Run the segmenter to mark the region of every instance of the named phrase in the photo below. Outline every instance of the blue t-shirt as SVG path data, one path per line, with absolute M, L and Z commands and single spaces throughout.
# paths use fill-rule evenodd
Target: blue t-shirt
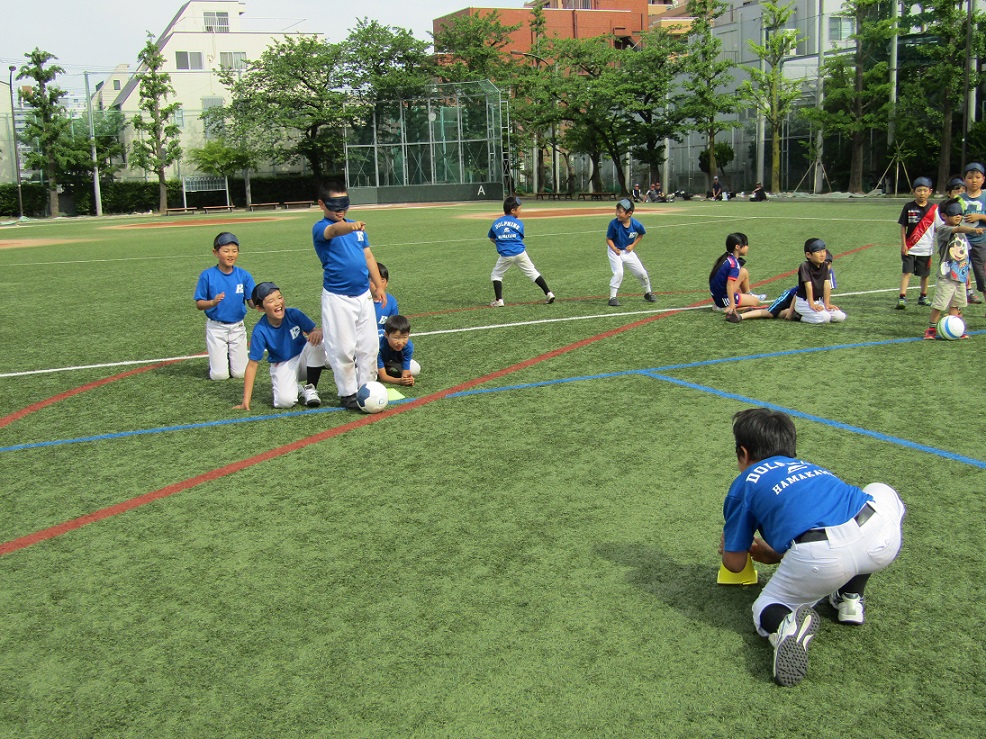
M 410 370 L 410 363 L 413 356 L 413 342 L 408 340 L 402 351 L 398 352 L 391 348 L 385 335 L 380 335 L 379 350 L 377 361 L 377 365 L 378 369 L 383 369 L 389 364 L 395 364 L 400 361 L 402 370 Z
M 507 257 L 519 255 L 525 251 L 524 238 L 524 225 L 520 220 L 509 214 L 501 217 L 493 223 L 488 232 L 488 238 L 495 240 L 497 252 L 501 256 Z
M 387 292 L 386 296 L 387 300 L 386 307 L 382 306 L 380 302 L 374 300 L 374 306 L 378 328 L 378 335 L 382 337 L 384 334 L 384 327 L 388 318 L 399 314 L 397 299 Z
M 970 213 L 982 214 L 986 213 L 986 190 L 978 196 L 974 198 L 965 193 L 961 194 L 959 198 L 963 206 L 963 215 Z M 975 246 L 986 243 L 986 233 L 982 234 L 968 233 L 966 237 L 970 245 Z M 978 221 L 972 224 L 968 224 L 963 220 L 964 225 L 970 225 L 974 227 L 986 227 L 986 223 Z
M 775 456 L 750 466 L 733 481 L 724 503 L 724 550 L 734 552 L 748 551 L 752 544 L 755 532 L 759 531 L 764 541 L 780 554 L 786 552 L 795 538 L 810 529 L 841 525 L 854 517 L 871 497 L 860 489 L 843 482 L 829 471 L 807 462 L 782 456 Z
M 328 292 L 353 297 L 364 294 L 370 287 L 369 274 L 364 250 L 370 246 L 367 234 L 363 231 L 356 231 L 325 241 L 324 230 L 334 222 L 324 218 L 312 227 L 313 245 L 323 267 L 323 287 Z M 353 223 L 351 219 L 344 219 L 348 223 Z
M 310 332 L 317 326 L 310 318 L 298 309 L 288 307 L 285 311 L 285 315 L 280 325 L 275 327 L 270 324 L 266 315 L 259 320 L 252 332 L 248 359 L 260 362 L 266 349 L 269 362 L 273 364 L 291 359 L 301 354 L 307 341 L 305 334 Z
M 250 273 L 234 265 L 229 275 L 224 274 L 217 265 L 202 272 L 199 277 L 194 295 L 194 300 L 213 300 L 219 293 L 225 293 L 225 297 L 219 304 L 205 311 L 206 316 L 212 320 L 224 323 L 237 323 L 243 320 L 247 311 L 245 303 L 252 295 L 255 283 Z
M 617 248 L 622 251 L 635 242 L 638 236 L 642 236 L 647 232 L 643 225 L 635 219 L 631 218 L 629 222 L 626 226 L 620 223 L 619 219 L 613 219 L 609 225 L 606 238 L 612 241 Z
M 741 268 L 738 260 L 734 255 L 730 254 L 720 266 L 714 277 L 710 283 L 710 292 L 713 298 L 717 300 L 717 306 L 720 299 L 724 300 L 728 296 L 727 289 L 728 280 L 738 280 Z

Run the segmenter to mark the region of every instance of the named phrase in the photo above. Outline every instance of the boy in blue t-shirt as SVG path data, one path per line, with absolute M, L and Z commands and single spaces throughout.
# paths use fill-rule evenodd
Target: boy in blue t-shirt
M 243 400 L 235 409 L 249 410 L 258 366 L 266 351 L 269 362 L 274 408 L 290 408 L 297 404 L 300 397 L 308 407 L 318 407 L 321 403 L 316 387 L 326 359 L 322 341 L 323 333 L 307 315 L 295 308 L 288 308 L 280 289 L 273 282 L 262 282 L 253 290 L 252 301 L 264 314 L 253 329 L 244 379 Z
M 223 232 L 214 239 L 213 252 L 218 264 L 202 272 L 199 277 L 194 294 L 197 309 L 205 312 L 207 318 L 206 329 L 206 339 L 211 379 L 216 381 L 243 377 L 247 361 L 247 336 L 243 320 L 247 311 L 246 302 L 252 294 L 255 285 L 254 280 L 248 272 L 235 266 L 239 253 L 239 241 L 233 233 Z
M 341 405 L 349 410 L 359 410 L 356 395 L 358 388 L 375 377 L 378 338 L 373 296 L 386 308 L 387 300 L 376 261 L 371 251 L 365 222 L 346 219 L 351 202 L 346 188 L 338 183 L 327 183 L 320 188 L 318 203 L 324 218 L 312 226 L 313 245 L 323 267 L 323 286 L 321 300 L 322 323 L 325 334 L 325 352 L 333 373 Z
M 964 166 L 963 175 L 966 192 L 960 195 L 964 211 L 963 221 L 968 225 L 975 227 L 986 225 L 986 194 L 983 190 L 983 186 L 986 181 L 986 168 L 977 161 Z M 970 261 L 977 291 L 986 295 L 986 235 L 972 234 L 968 236 Z
M 644 225 L 632 217 L 635 207 L 629 199 L 624 198 L 616 204 L 616 217 L 609 225 L 606 237 L 609 261 L 613 275 L 610 284 L 608 306 L 620 306 L 617 296 L 624 276 L 624 265 L 636 276 L 645 290 L 644 299 L 648 302 L 657 302 L 652 290 L 649 275 L 635 251 L 646 232 Z
M 386 296 L 386 304 L 378 300 L 374 299 L 374 306 L 377 322 L 378 336 L 383 338 L 386 321 L 391 317 L 399 314 L 398 303 L 395 297 L 391 294 L 386 292 L 389 284 L 389 272 L 387 268 L 383 263 L 377 262 L 378 270 L 381 278 L 382 288 Z
M 421 367 L 413 358 L 414 346 L 410 339 L 410 323 L 404 315 L 394 315 L 387 320 L 384 331 L 384 335 L 380 338 L 379 351 L 377 363 L 378 382 L 409 386 L 413 386 Z
M 499 256 L 491 275 L 494 292 L 494 300 L 490 303 L 491 307 L 504 307 L 502 278 L 511 266 L 516 266 L 544 292 L 547 305 L 552 303 L 556 300 L 543 277 L 536 268 L 527 253 L 524 241 L 524 224 L 519 219 L 522 203 L 520 199 L 514 196 L 509 196 L 504 200 L 503 207 L 504 216 L 493 222 L 487 235 L 496 248 Z
M 750 408 L 733 416 L 733 437 L 739 476 L 732 482 L 723 505 L 724 525 L 720 548 L 722 564 L 729 572 L 742 572 L 750 557 L 757 562 L 780 565 L 753 604 L 753 621 L 759 635 L 768 638 L 774 649 L 773 677 L 782 686 L 794 686 L 807 675 L 808 650 L 819 627 L 819 617 L 812 607 L 826 597 L 840 624 L 861 625 L 865 619 L 864 589 L 871 574 L 889 567 L 899 552 L 905 507 L 895 490 L 883 483 L 871 483 L 862 489 L 844 482 L 829 471 L 797 457 L 797 431 L 791 418 L 782 412 L 766 408 Z

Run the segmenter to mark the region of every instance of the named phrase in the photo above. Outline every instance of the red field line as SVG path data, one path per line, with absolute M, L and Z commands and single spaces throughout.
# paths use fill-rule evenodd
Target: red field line
M 121 502 L 48 528 L 0 544 L 0 557 L 44 541 L 55 538 L 85 526 L 129 511 L 208 482 L 219 479 L 266 461 L 277 458 L 347 432 L 436 401 L 455 393 L 461 392 L 622 333 L 680 313 L 684 309 L 680 309 L 648 317 L 575 342 L 447 389 L 430 394 L 377 414 L 364 416 L 351 422 L 296 441 Z M 172 362 L 167 362 L 121 374 L 62 394 L 41 402 L 46 405 L 85 389 Z M 756 283 L 764 284 L 796 274 L 797 269 Z M 850 254 L 874 246 L 870 244 L 844 253 Z M 708 304 L 708 299 L 685 307 L 690 308 Z

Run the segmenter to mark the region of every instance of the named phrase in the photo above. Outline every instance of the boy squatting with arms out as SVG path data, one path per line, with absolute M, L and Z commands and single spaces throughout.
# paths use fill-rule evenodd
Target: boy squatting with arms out
M 832 284 L 830 280 L 830 269 L 826 257 L 828 253 L 825 242 L 817 238 L 811 238 L 806 241 L 804 246 L 806 261 L 801 264 L 798 271 L 798 290 L 795 302 L 795 310 L 803 322 L 811 324 L 820 324 L 832 322 L 842 322 L 846 320 L 846 314 L 831 302 Z
M 920 293 L 918 304 L 924 307 L 931 304 L 927 296 L 934 240 L 937 206 L 928 202 L 933 190 L 930 178 L 919 177 L 914 180 L 913 187 L 914 200 L 904 205 L 898 220 L 900 225 L 902 272 L 899 297 L 896 307 L 899 311 L 907 308 L 906 294 L 911 275 L 917 275 L 920 280 Z
M 262 282 L 253 290 L 253 303 L 265 313 L 253 329 L 248 362 L 246 367 L 242 402 L 235 409 L 249 410 L 258 367 L 266 349 L 269 363 L 273 394 L 274 408 L 292 408 L 301 396 L 308 407 L 317 407 L 321 402 L 315 387 L 325 363 L 322 330 L 315 327 L 315 323 L 300 310 L 286 307 L 284 297 L 274 283 Z
M 205 312 L 207 318 L 206 333 L 210 378 L 216 381 L 243 377 L 247 363 L 247 335 L 243 320 L 247 311 L 246 303 L 252 294 L 255 284 L 253 277 L 245 270 L 235 266 L 239 253 L 239 241 L 233 233 L 223 232 L 214 237 L 213 252 L 218 265 L 201 272 L 193 295 L 197 309 Z
M 656 302 L 656 298 L 653 294 L 649 275 L 635 251 L 647 231 L 642 224 L 632 217 L 635 207 L 629 199 L 624 198 L 616 204 L 616 218 L 611 221 L 607 230 L 606 240 L 610 265 L 613 274 L 610 285 L 608 306 L 616 307 L 620 305 L 617 296 L 624 277 L 624 264 L 628 267 L 632 274 L 637 277 L 645 291 L 644 298 L 647 302 Z
M 899 553 L 902 537 L 901 525 L 906 509 L 895 490 L 882 483 L 872 483 L 861 489 L 841 481 L 829 471 L 796 457 L 797 432 L 789 416 L 764 407 L 741 411 L 733 417 L 733 431 L 739 475 L 731 485 L 724 503 L 724 528 L 720 552 L 723 565 L 732 572 L 742 572 L 749 554 L 756 562 L 779 565 L 752 606 L 753 622 L 759 635 L 768 638 L 774 648 L 773 677 L 780 686 L 795 686 L 807 675 L 808 651 L 821 622 L 812 605 L 827 597 L 841 624 L 862 625 L 865 619 L 863 591 L 871 574 L 889 566 Z
M 491 226 L 487 235 L 496 248 L 499 256 L 491 274 L 491 279 L 494 291 L 494 300 L 490 303 L 491 307 L 504 307 L 502 278 L 511 266 L 516 266 L 544 292 L 546 298 L 545 303 L 550 304 L 555 301 L 555 297 L 527 254 L 524 242 L 524 224 L 519 218 L 523 201 L 513 195 L 504 199 L 503 208 L 504 216 L 496 220 Z
M 739 322 L 738 308 L 758 307 L 767 296 L 750 293 L 750 277 L 745 265 L 745 258 L 749 250 L 748 238 L 745 233 L 736 232 L 728 235 L 726 239 L 726 251 L 716 261 L 709 275 L 709 285 L 714 310 L 725 311 L 727 319 L 733 322 Z
M 943 311 L 947 310 L 951 315 L 962 316 L 961 309 L 967 306 L 966 284 L 970 267 L 968 257 L 969 245 L 964 234 L 970 233 L 981 234 L 986 232 L 985 228 L 975 228 L 962 224 L 963 211 L 961 202 L 956 198 L 951 198 L 940 205 L 939 210 L 943 222 L 938 225 L 936 235 L 940 267 L 936 283 L 935 294 L 929 319 L 929 325 L 922 338 L 933 340 L 937 337 L 937 323 Z M 968 339 L 969 335 L 963 332 L 961 339 Z
M 348 220 L 346 215 L 351 203 L 346 188 L 340 184 L 330 183 L 321 186 L 318 203 L 324 217 L 312 227 L 313 246 L 323 266 L 323 286 L 321 298 L 321 310 L 327 360 L 333 372 L 341 406 L 351 410 L 358 410 L 356 394 L 359 387 L 374 379 L 379 335 L 376 328 L 376 313 L 370 289 L 385 309 L 387 300 L 375 259 L 371 251 L 364 222 Z
M 414 346 L 410 339 L 410 324 L 406 316 L 396 315 L 388 318 L 384 330 L 384 334 L 380 340 L 377 364 L 378 382 L 410 386 L 415 385 L 415 377 L 420 373 L 420 364 L 413 359 Z

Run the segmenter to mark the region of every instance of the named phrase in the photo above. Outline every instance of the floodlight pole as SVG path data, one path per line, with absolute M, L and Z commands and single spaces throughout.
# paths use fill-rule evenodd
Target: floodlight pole
M 15 170 L 15 174 L 18 196 L 19 217 L 23 220 L 24 212 L 20 160 L 14 108 L 14 102 L 13 73 L 17 69 L 16 65 L 9 65 L 9 79 L 8 86 L 10 95 L 11 117 L 11 128 L 13 143 Z
M 98 216 L 102 216 L 102 209 L 101 194 L 98 163 L 94 127 L 94 122 L 89 82 L 89 71 L 84 72 L 87 106 L 89 133 L 91 148 L 91 157 L 93 168 L 93 184 L 96 214 Z

